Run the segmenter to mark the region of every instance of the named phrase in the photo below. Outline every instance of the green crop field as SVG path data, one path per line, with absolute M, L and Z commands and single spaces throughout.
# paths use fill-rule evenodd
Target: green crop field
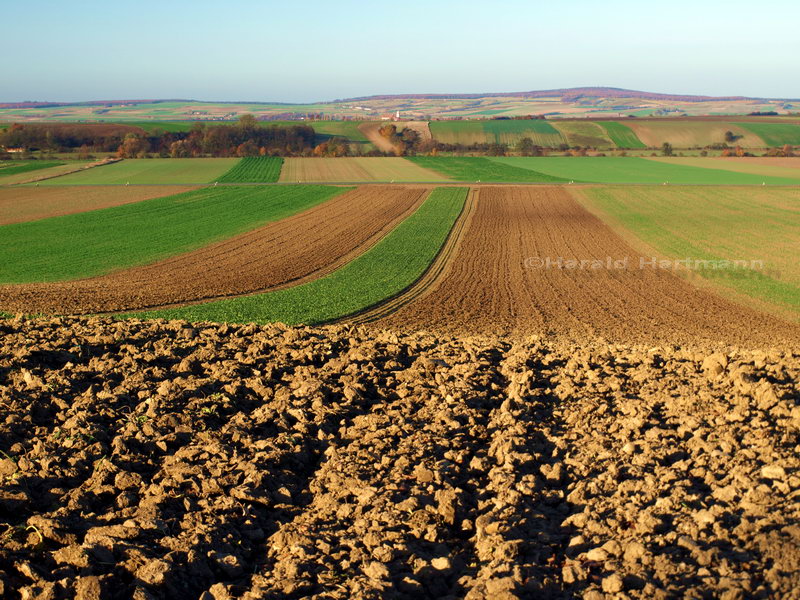
M 22 161 L 12 160 L 10 161 L 0 161 L 0 183 L 2 183 L 2 178 L 7 176 L 16 175 L 29 172 L 53 167 L 63 165 L 63 162 L 49 161 Z
M 636 157 L 492 157 L 485 160 L 517 169 L 530 169 L 539 176 L 543 174 L 563 180 L 573 180 L 577 182 L 607 183 L 656 184 L 665 183 L 687 185 L 760 185 L 764 183 L 771 185 L 800 185 L 800 179 L 777 177 L 695 166 L 689 166 L 679 163 L 673 164 Z M 713 167 L 713 161 L 709 159 L 709 167 Z
M 761 301 L 800 315 L 800 263 L 796 259 L 800 249 L 800 189 L 750 189 L 717 187 L 681 188 L 594 187 L 575 190 L 576 195 L 614 224 L 633 234 L 662 255 L 674 259 L 763 261 L 763 268 L 732 270 L 699 269 L 692 274 Z
M 567 142 L 570 146 L 590 147 L 599 148 L 610 148 L 616 146 L 607 135 L 605 130 L 596 123 L 589 121 L 565 121 L 552 121 L 553 125 L 566 138 Z
M 619 148 L 634 149 L 639 149 L 646 148 L 646 146 L 629 127 L 622 123 L 614 121 L 602 121 L 597 124 L 603 127 L 614 144 Z
M 561 177 L 543 173 L 534 170 L 501 163 L 488 158 L 478 157 L 424 157 L 420 156 L 407 159 L 422 167 L 435 171 L 452 180 L 470 182 L 509 182 L 552 183 L 567 181 Z
M 794 123 L 773 123 L 742 122 L 735 124 L 738 126 L 748 130 L 757 135 L 770 147 L 779 147 L 786 144 L 793 145 L 800 145 L 800 124 Z
M 468 145 L 479 143 L 504 143 L 512 145 L 525 137 L 531 138 L 535 144 L 546 147 L 556 147 L 567 142 L 565 137 L 547 121 L 538 119 L 531 120 L 490 120 L 468 121 L 432 121 L 429 125 L 433 138 L 444 143 L 459 143 Z
M 286 217 L 325 201 L 349 188 L 310 185 L 277 187 L 212 187 L 110 208 L 0 227 L 0 283 L 19 283 L 67 280 L 98 275 L 117 269 L 145 264 L 206 245 Z
M 468 190 L 464 188 L 439 188 L 434 190 L 417 211 L 400 224 L 371 249 L 328 276 L 294 287 L 269 293 L 247 296 L 190 306 L 133 314 L 138 317 L 239 322 L 283 322 L 289 324 L 317 324 L 358 312 L 400 292 L 420 277 L 431 263 L 446 239 L 464 204 Z
M 197 184 L 213 182 L 233 167 L 240 159 L 234 158 L 180 158 L 182 159 L 171 158 L 167 159 L 128 159 L 108 165 L 98 167 L 52 179 L 42 182 L 42 185 L 84 185 L 107 184 Z
M 283 158 L 277 157 L 246 157 L 237 162 L 231 169 L 217 180 L 222 183 L 268 183 L 277 182 L 280 176 L 282 166 L 283 162 Z

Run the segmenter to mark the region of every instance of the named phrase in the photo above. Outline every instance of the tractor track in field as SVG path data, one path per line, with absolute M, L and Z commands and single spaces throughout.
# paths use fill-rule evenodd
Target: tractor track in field
M 364 324 L 373 322 L 392 314 L 434 289 L 441 276 L 447 269 L 452 257 L 457 251 L 471 220 L 475 207 L 475 190 L 470 189 L 461 212 L 458 217 L 445 242 L 428 268 L 414 283 L 398 294 L 362 311 L 332 321 L 332 323 L 343 323 Z
M 303 212 L 232 238 L 152 264 L 119 271 L 98 277 L 66 282 L 12 285 L 0 285 L 0 308 L 8 312 L 59 314 L 105 314 L 136 310 L 164 308 L 276 290 L 301 284 L 328 274 L 369 249 L 420 206 L 431 189 L 425 187 L 385 186 L 381 188 L 363 188 L 350 191 Z

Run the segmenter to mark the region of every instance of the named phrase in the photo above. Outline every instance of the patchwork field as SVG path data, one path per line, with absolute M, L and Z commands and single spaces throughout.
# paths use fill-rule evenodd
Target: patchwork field
M 280 176 L 282 166 L 284 159 L 279 157 L 247 157 L 239 160 L 231 169 L 215 180 L 221 183 L 266 183 L 277 182 Z
M 315 324 L 346 316 L 373 305 L 402 291 L 420 277 L 436 256 L 462 211 L 467 193 L 467 188 L 438 188 L 431 193 L 420 207 L 369 250 L 327 276 L 304 284 L 273 292 L 240 297 L 184 307 L 133 314 L 137 317 L 200 320 L 216 320 L 238 322 L 274 322 Z
M 622 123 L 614 121 L 602 121 L 597 124 L 602 126 L 611 140 L 618 148 L 633 149 L 641 149 L 647 147 L 628 126 Z
M 796 158 L 733 157 L 721 157 L 717 158 L 699 157 L 646 157 L 650 160 L 670 164 L 739 172 L 800 181 L 800 157 Z
M 418 156 L 407 159 L 419 166 L 439 173 L 448 178 L 456 181 L 473 182 L 519 182 L 544 183 L 568 181 L 560 177 L 547 174 L 486 158 L 480 157 L 436 157 Z
M 636 136 L 648 147 L 661 147 L 663 143 L 668 142 L 676 148 L 683 148 L 704 147 L 714 144 L 726 143 L 731 146 L 738 145 L 747 148 L 759 148 L 768 145 L 759 136 L 733 122 L 715 121 L 685 120 L 641 120 L 631 119 L 624 124 L 632 129 Z M 728 131 L 732 132 L 738 138 L 733 142 L 726 142 L 725 136 Z
M 47 168 L 30 170 L 24 170 L 15 174 L 5 175 L 0 178 L 0 186 L 19 185 L 19 184 L 30 183 L 60 176 L 88 168 L 96 164 L 89 161 L 70 161 L 69 163 L 61 164 Z
M 73 185 L 134 184 L 203 184 L 215 181 L 234 166 L 241 159 L 233 158 L 171 158 L 167 159 L 126 159 L 115 163 L 44 181 L 40 185 Z
M 670 272 L 638 268 L 641 255 L 598 218 L 581 206 L 564 187 L 521 187 L 506 186 L 477 188 L 477 207 L 457 253 L 452 258 L 448 269 L 429 293 L 374 324 L 378 327 L 402 330 L 433 330 L 458 334 L 539 333 L 581 339 L 598 339 L 670 343 L 714 342 L 768 344 L 800 338 L 800 327 L 733 303 L 696 288 Z M 559 267 L 559 260 L 589 261 L 585 268 Z M 607 261 L 625 261 L 617 268 L 606 268 Z M 672 218 L 677 227 L 683 215 L 676 211 Z M 630 189 L 630 198 L 637 198 L 637 190 Z
M 324 275 L 343 265 L 372 246 L 418 207 L 430 191 L 423 188 L 365 187 L 343 193 L 301 212 L 233 237 L 147 265 L 118 271 L 99 277 L 58 283 L 0 286 L 0 309 L 12 312 L 24 311 L 49 314 L 77 314 L 142 309 L 244 294 L 298 284 Z
M 432 170 L 400 157 L 375 157 L 343 158 L 285 158 L 280 178 L 280 182 L 367 182 L 371 181 L 386 182 L 430 182 L 447 181 L 446 177 Z
M 535 144 L 545 147 L 556 147 L 566 142 L 566 138 L 548 121 L 536 119 L 531 120 L 490 120 L 468 121 L 431 121 L 429 125 L 432 137 L 442 143 L 463 144 L 485 144 L 498 143 L 515 144 L 521 139 L 525 137 L 531 138 Z
M 757 268 L 723 269 L 704 268 L 682 271 L 678 273 L 696 280 L 707 280 L 719 288 L 730 289 L 744 297 L 768 304 L 796 318 L 800 317 L 800 263 L 796 260 L 800 245 L 800 189 L 789 189 L 683 188 L 671 190 L 659 188 L 598 188 L 583 188 L 577 192 L 587 204 L 621 229 L 629 232 L 652 248 L 661 256 L 676 260 L 688 258 L 712 261 L 731 260 L 760 261 L 764 264 Z
M 0 225 L 5 225 L 94 210 L 180 193 L 192 189 L 172 186 L 166 187 L 151 186 L 143 187 L 115 186 L 91 186 L 86 188 L 60 187 L 28 187 L 0 188 Z
M 800 145 L 800 124 L 796 123 L 776 123 L 742 122 L 737 125 L 761 138 L 769 147 L 779 147 L 786 144 L 793 145 Z
M 553 120 L 552 124 L 566 139 L 568 144 L 572 146 L 605 148 L 615 147 L 615 145 L 601 126 L 596 123 L 588 121 L 584 122 L 578 121 L 563 121 Z
M 491 157 L 484 160 L 511 168 L 522 170 L 529 169 L 535 173 L 563 180 L 579 182 L 648 184 L 715 185 L 799 185 L 800 177 L 781 177 L 713 168 L 716 163 L 713 159 L 697 159 L 698 162 L 690 164 L 680 159 L 674 162 L 670 160 L 658 161 L 636 157 Z
M 308 186 L 226 187 L 212 187 L 110 208 L 0 227 L 0 283 L 22 283 L 69 280 L 100 275 L 115 270 L 149 263 L 198 248 L 247 231 L 314 206 L 347 189 L 342 187 Z
M 23 174 L 27 174 L 31 172 L 46 169 L 63 165 L 63 163 L 54 161 L 13 161 L 0 161 L 0 185 L 7 183 L 6 177 Z

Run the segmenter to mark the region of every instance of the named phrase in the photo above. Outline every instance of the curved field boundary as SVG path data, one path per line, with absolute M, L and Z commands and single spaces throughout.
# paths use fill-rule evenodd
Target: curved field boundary
M 4 182 L 5 178 L 11 176 L 50 168 L 64 165 L 64 163 L 59 161 L 22 161 L 12 160 L 10 161 L 0 161 L 0 183 Z
M 16 187 L 0 188 L 0 226 L 31 221 L 107 208 L 176 194 L 192 190 L 192 187 L 126 186 L 52 187 L 27 187 Z
M 601 121 L 596 123 L 604 128 L 612 141 L 618 148 L 629 149 L 643 149 L 647 147 L 636 135 L 632 129 L 622 123 L 614 121 Z
M 241 235 L 157 263 L 117 272 L 101 277 L 70 282 L 0 287 L 0 305 L 8 310 L 49 314 L 76 314 L 113 312 L 158 308 L 275 290 L 317 279 L 341 267 L 373 246 L 419 207 L 430 190 L 423 188 L 370 188 L 352 190 L 302 212 Z
M 244 157 L 227 172 L 220 177 L 217 181 L 221 183 L 271 183 L 279 180 L 284 159 L 279 157 Z
M 418 209 L 370 249 L 339 269 L 322 278 L 300 285 L 277 291 L 158 311 L 151 311 L 129 315 L 141 318 L 160 318 L 233 322 L 274 322 L 315 324 L 329 321 L 374 305 L 408 287 L 427 269 L 446 240 L 456 220 L 461 213 L 468 190 L 464 188 L 438 188 L 432 192 Z
M 748 122 L 737 122 L 736 125 L 760 137 L 768 147 L 780 147 L 786 145 L 800 145 L 800 124 L 794 123 L 770 123 Z
M 133 184 L 206 184 L 214 181 L 240 160 L 236 158 L 156 158 L 152 159 L 126 159 L 104 166 L 62 176 L 45 181 L 41 185 L 79 185 L 112 184 L 120 185 Z
M 596 216 L 581 206 L 564 187 L 481 187 L 477 192 L 475 212 L 460 244 L 434 289 L 372 324 L 385 329 L 415 328 L 456 334 L 501 335 L 558 335 L 574 339 L 598 339 L 643 343 L 694 343 L 701 341 L 770 345 L 779 340 L 798 339 L 800 326 L 744 307 L 699 289 L 671 272 L 639 266 L 642 256 Z
M 343 187 L 309 185 L 305 186 L 243 187 L 227 186 L 212 187 L 110 208 L 0 227 L 0 283 L 26 283 L 68 280 L 102 275 L 115 270 L 151 263 L 234 236 L 302 211 L 347 190 Z
M 457 252 L 474 212 L 476 191 L 472 188 L 468 194 L 462 210 L 444 244 L 426 271 L 412 284 L 397 294 L 373 306 L 347 316 L 336 319 L 331 323 L 339 323 L 346 322 L 356 324 L 366 324 L 388 316 L 399 310 L 404 306 L 420 298 L 434 289 L 439 280 L 448 267 L 452 256 Z
M 571 146 L 606 148 L 612 148 L 616 146 L 607 135 L 606 131 L 596 123 L 591 121 L 552 120 L 552 125 L 567 139 L 567 143 Z
M 92 162 L 85 161 L 81 162 L 74 162 L 31 172 L 19 173 L 16 175 L 11 175 L 0 179 L 0 187 L 15 185 L 20 185 L 40 182 L 96 167 L 116 162 L 120 159 L 112 159 Z

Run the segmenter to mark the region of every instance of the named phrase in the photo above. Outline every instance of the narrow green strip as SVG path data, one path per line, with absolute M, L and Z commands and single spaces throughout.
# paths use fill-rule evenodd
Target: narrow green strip
M 302 285 L 278 291 L 177 308 L 135 313 L 126 316 L 145 318 L 185 319 L 190 321 L 267 322 L 283 322 L 289 324 L 317 324 L 358 312 L 400 292 L 419 278 L 429 266 L 442 246 L 463 208 L 468 188 L 437 188 L 416 211 L 367 252 L 325 277 Z
M 238 162 L 229 171 L 221 176 L 218 181 L 224 183 L 273 183 L 278 181 L 283 163 L 283 159 L 279 157 L 245 157 Z

